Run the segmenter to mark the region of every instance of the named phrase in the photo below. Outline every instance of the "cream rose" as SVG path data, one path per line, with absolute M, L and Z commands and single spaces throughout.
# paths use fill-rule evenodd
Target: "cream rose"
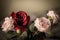
M 56 23 L 59 17 L 53 10 L 50 10 L 47 14 L 48 17 L 49 15 L 52 19 L 54 24 L 55 23 Z
M 3 23 L 1 29 L 2 27 L 2 31 L 7 32 L 10 30 L 13 30 L 14 27 L 13 22 L 14 24 L 14 20 L 11 18 L 13 17 L 6 17 L 4 22 Z
M 38 31 L 42 32 L 46 32 L 51 25 L 51 24 L 50 20 L 44 17 L 40 17 L 42 18 L 37 18 L 34 23 L 34 25 L 37 29 Z

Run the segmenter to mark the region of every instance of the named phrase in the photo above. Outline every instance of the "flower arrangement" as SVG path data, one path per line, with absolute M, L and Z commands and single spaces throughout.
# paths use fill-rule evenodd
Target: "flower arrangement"
M 45 33 L 46 35 L 46 33 L 50 35 L 52 34 L 50 30 L 52 24 L 53 24 L 57 23 L 59 18 L 58 14 L 56 14 L 53 10 L 49 10 L 47 14 L 46 15 L 48 16 L 44 17 L 41 17 L 37 18 L 33 21 L 31 23 L 30 19 L 30 15 L 29 17 L 26 12 L 22 11 L 16 12 L 18 13 L 12 12 L 10 16 L 5 18 L 3 23 L 1 27 L 2 31 L 6 33 L 7 33 L 7 38 L 10 39 L 14 39 L 14 38 L 18 40 L 20 38 L 22 40 L 24 39 L 29 40 L 30 39 L 31 40 L 35 40 L 35 39 L 38 35 L 40 39 L 42 39 L 46 37 Z

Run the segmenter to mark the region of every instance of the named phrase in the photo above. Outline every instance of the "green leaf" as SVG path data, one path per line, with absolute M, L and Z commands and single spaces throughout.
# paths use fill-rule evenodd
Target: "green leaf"
M 27 37 L 27 31 L 25 31 L 19 36 L 22 37 Z
M 36 31 L 33 29 L 35 29 L 34 24 L 33 22 L 29 27 L 29 30 L 32 32 Z
M 41 32 L 35 31 L 33 35 L 33 38 L 36 34 L 37 35 Z
M 53 22 L 53 20 L 51 16 L 48 16 L 48 18 L 51 22 L 52 24 Z
M 14 37 L 15 36 L 17 36 L 17 33 L 13 31 L 8 31 L 10 32 L 6 33 L 8 39 L 10 39 Z
M 49 30 L 44 33 L 46 33 L 46 37 L 49 37 L 53 35 L 52 31 L 50 30 Z
M 48 19 L 52 19 L 51 16 L 48 16 Z

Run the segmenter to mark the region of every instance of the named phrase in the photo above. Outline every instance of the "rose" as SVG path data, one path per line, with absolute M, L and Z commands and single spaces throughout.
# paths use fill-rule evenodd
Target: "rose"
M 44 17 L 40 17 L 42 18 L 36 18 L 35 22 L 34 23 L 35 28 L 36 27 L 38 31 L 42 32 L 46 32 L 51 25 L 51 24 L 50 20 Z
M 52 17 L 51 18 L 53 21 L 53 23 L 56 23 L 59 17 L 53 10 L 50 10 L 47 14 L 48 17 Z
M 13 30 L 14 26 L 14 24 L 13 26 L 14 20 L 11 18 L 13 17 L 6 17 L 4 22 L 3 23 L 1 29 L 2 27 L 2 31 L 7 32 L 11 30 Z
M 30 18 L 27 14 L 27 13 L 23 11 L 20 11 L 16 13 L 12 12 L 11 16 L 12 16 L 15 21 L 14 20 L 15 29 L 17 29 L 17 28 L 21 30 L 22 31 L 24 31 L 25 30 L 27 25 L 28 25 Z

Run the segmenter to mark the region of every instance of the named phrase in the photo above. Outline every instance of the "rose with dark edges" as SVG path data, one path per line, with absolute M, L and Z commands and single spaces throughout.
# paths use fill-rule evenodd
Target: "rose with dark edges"
M 22 31 L 22 32 L 26 30 L 26 26 L 29 24 L 30 18 L 27 14 L 27 13 L 23 11 L 20 11 L 16 13 L 12 12 L 11 17 L 12 15 L 12 17 L 15 21 L 14 20 L 15 29 L 17 30 L 18 29 Z

